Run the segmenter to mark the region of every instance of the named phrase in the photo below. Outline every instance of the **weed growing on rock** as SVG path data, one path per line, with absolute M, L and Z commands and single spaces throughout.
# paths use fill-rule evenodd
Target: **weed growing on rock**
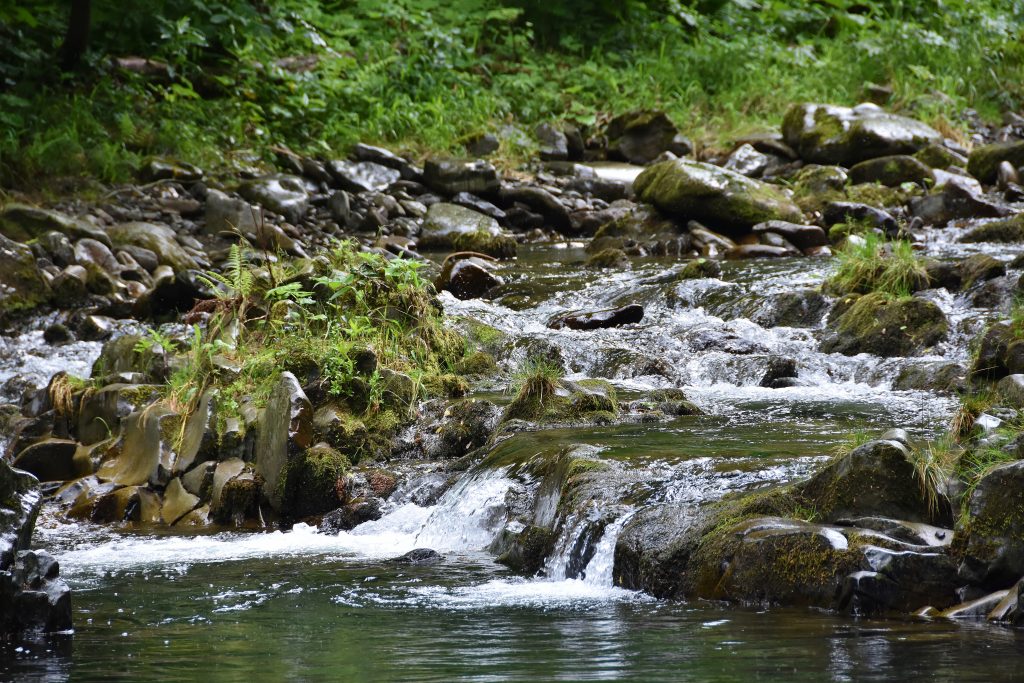
M 838 252 L 839 266 L 827 283 L 829 289 L 839 294 L 866 294 L 877 292 L 898 298 L 908 297 L 914 292 L 928 286 L 928 277 L 923 260 L 914 252 L 910 243 L 904 240 L 888 241 L 874 233 L 868 232 L 859 240 Z

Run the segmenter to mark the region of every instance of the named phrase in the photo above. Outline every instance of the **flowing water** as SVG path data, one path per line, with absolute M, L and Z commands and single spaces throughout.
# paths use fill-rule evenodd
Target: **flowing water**
M 725 263 L 721 279 L 679 282 L 677 263 L 637 259 L 632 270 L 612 273 L 585 270 L 581 248 L 528 247 L 504 274 L 508 281 L 497 300 L 460 302 L 444 294 L 447 312 L 480 320 L 507 334 L 506 368 L 537 352 L 560 359 L 571 378 L 609 377 L 625 401 L 655 387 L 681 387 L 707 414 L 657 422 L 526 432 L 501 443 L 482 466 L 462 474 L 432 506 L 416 505 L 415 481 L 394 496 L 383 519 L 331 536 L 301 524 L 287 533 L 224 532 L 205 536 L 69 524 L 47 509 L 38 526 L 34 543 L 55 553 L 74 592 L 75 632 L 0 649 L 0 678 L 15 680 L 224 680 L 513 681 L 546 680 L 731 681 L 1021 680 L 1014 655 L 1024 653 L 1024 636 L 1011 629 L 968 623 L 862 619 L 804 610 L 756 610 L 703 602 L 666 602 L 612 586 L 613 547 L 619 531 L 639 506 L 662 502 L 698 505 L 734 491 L 744 491 L 805 476 L 852 430 L 903 426 L 919 439 L 940 434 L 955 405 L 948 396 L 893 389 L 893 378 L 907 365 L 967 359 L 967 341 L 995 312 L 971 307 L 967 297 L 933 293 L 953 323 L 954 333 L 930 358 L 888 359 L 820 354 L 813 329 L 763 326 L 775 294 L 818 285 L 834 265 L 826 260 Z M 516 491 L 538 485 L 514 464 L 576 447 L 614 464 L 609 505 L 595 500 L 561 523 L 556 547 L 540 577 L 523 579 L 498 566 L 484 549 L 505 529 L 515 527 L 507 502 Z M 580 332 L 548 330 L 545 320 L 568 309 L 607 307 L 643 303 L 646 319 L 629 328 Z M 45 357 L 33 332 L 11 341 L 0 365 L 0 385 L 16 372 L 47 374 L 63 361 Z M 799 385 L 782 389 L 761 388 L 760 380 L 772 356 L 796 359 Z M 928 248 L 943 257 L 968 254 L 950 229 Z M 431 548 L 443 554 L 438 563 L 417 565 L 394 560 L 414 548 Z M 99 347 L 86 345 L 66 350 L 68 369 L 86 368 Z M 481 386 L 478 395 L 496 398 L 498 386 Z

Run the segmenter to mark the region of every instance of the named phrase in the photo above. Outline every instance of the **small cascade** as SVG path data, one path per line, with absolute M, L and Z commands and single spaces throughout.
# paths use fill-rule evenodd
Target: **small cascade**
M 548 580 L 556 581 L 578 579 L 595 586 L 611 586 L 615 544 L 624 525 L 635 512 L 631 509 L 608 521 L 607 516 L 597 516 L 597 510 L 591 515 L 575 515 L 568 518 L 563 526 L 563 531 L 555 548 L 547 560 L 544 571 Z
M 631 510 L 621 516 L 606 527 L 600 540 L 595 546 L 593 555 L 583 572 L 583 580 L 588 584 L 596 586 L 613 586 L 614 551 L 619 535 L 623 527 L 635 512 Z
M 483 471 L 464 478 L 442 496 L 416 536 L 416 545 L 440 551 L 473 551 L 482 550 L 490 544 L 507 520 L 506 495 L 515 482 L 508 478 L 506 468 L 497 468 Z

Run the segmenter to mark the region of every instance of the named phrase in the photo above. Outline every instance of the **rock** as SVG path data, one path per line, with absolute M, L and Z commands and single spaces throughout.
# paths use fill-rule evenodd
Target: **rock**
M 163 503 L 161 509 L 161 521 L 167 525 L 173 525 L 188 513 L 200 505 L 200 498 L 185 489 L 180 479 L 176 477 L 169 483 L 164 492 Z
M 750 144 L 743 144 L 731 153 L 725 163 L 724 168 L 752 178 L 760 178 L 771 163 L 771 158 L 767 155 L 758 151 Z
M 617 308 L 585 313 L 573 313 L 560 315 L 549 321 L 547 326 L 552 329 L 591 330 L 617 327 L 629 324 L 639 323 L 644 318 L 644 308 L 636 303 Z
M 629 257 L 623 250 L 615 248 L 610 248 L 603 250 L 588 257 L 585 265 L 589 268 L 609 268 L 623 270 L 630 268 L 631 264 Z
M 913 157 L 905 155 L 895 155 L 875 158 L 860 162 L 850 169 L 849 176 L 852 183 L 856 184 L 876 182 L 886 186 L 895 187 L 907 182 L 924 185 L 934 182 L 935 177 L 930 167 Z
M 75 479 L 92 473 L 91 463 L 77 461 L 75 457 L 78 447 L 77 442 L 65 439 L 49 438 L 35 443 L 22 450 L 13 461 L 13 467 L 31 473 L 41 482 L 64 481 Z
M 922 148 L 913 155 L 918 159 L 933 169 L 946 169 L 952 166 L 963 167 L 967 165 L 967 157 L 955 152 L 940 144 L 932 143 Z
M 1024 408 L 1024 374 L 1011 374 L 999 380 L 996 386 L 996 390 L 1005 405 L 1012 408 L 1019 409 Z
M 0 572 L 9 569 L 14 562 L 18 552 L 28 548 L 31 539 L 36 518 L 41 506 L 42 498 L 37 489 L 38 480 L 29 473 L 12 468 L 5 459 L 0 459 Z M 0 624 L 5 613 L 0 609 Z M 0 589 L 0 601 L 4 596 L 4 592 Z
M 179 414 L 158 402 L 140 411 L 132 413 L 122 421 L 123 444 L 118 455 L 105 461 L 97 471 L 97 477 L 102 481 L 109 481 L 127 487 L 146 485 L 163 486 L 169 481 L 176 456 L 174 446 L 181 418 Z
M 265 482 L 264 492 L 273 508 L 280 512 L 284 501 L 279 483 L 291 463 L 300 457 L 311 444 L 312 434 L 312 407 L 295 376 L 289 372 L 282 372 L 271 393 L 261 419 L 255 452 L 255 468 Z
M 784 221 L 774 220 L 757 224 L 751 229 L 755 234 L 772 233 L 779 235 L 799 249 L 803 250 L 828 245 L 828 237 L 824 230 L 818 226 L 797 224 Z
M 711 259 L 699 258 L 688 262 L 679 275 L 679 280 L 692 279 L 719 278 L 722 272 L 720 262 Z
M 243 182 L 238 189 L 239 194 L 250 202 L 256 203 L 281 216 L 290 223 L 300 223 L 309 209 L 309 195 L 301 178 L 294 176 L 281 174 L 267 176 Z
M 999 188 L 1004 191 L 1016 185 L 1020 185 L 1020 175 L 1017 170 L 1009 161 L 1004 160 L 1000 162 L 997 168 L 997 178 L 996 183 Z
M 745 231 L 764 221 L 779 220 L 800 223 L 803 217 L 802 212 L 779 188 L 703 162 L 678 159 L 653 165 L 638 176 L 633 186 L 639 198 L 654 205 L 663 212 L 685 219 L 705 221 L 722 228 Z
M 989 222 L 974 228 L 960 239 L 960 242 L 967 243 L 987 242 L 1006 243 L 1024 242 L 1024 213 L 1020 213 L 1009 219 Z
M 232 197 L 221 191 L 212 188 L 207 194 L 205 206 L 205 223 L 203 233 L 209 235 L 215 235 L 223 232 L 238 234 L 254 234 L 261 219 L 259 209 L 241 199 Z
M 341 160 L 328 162 L 327 169 L 334 180 L 341 189 L 350 192 L 357 193 L 383 191 L 401 178 L 400 170 L 371 161 L 352 162 Z
M 738 260 L 752 258 L 777 258 L 801 254 L 785 247 L 762 244 L 741 244 L 728 250 L 724 255 L 726 259 L 733 260 Z
M 963 559 L 959 572 L 962 579 L 987 587 L 995 588 L 1011 584 L 1024 575 L 1024 545 L 1019 540 L 1024 537 L 1024 461 L 1015 461 L 993 467 L 979 480 L 970 496 L 964 521 Z
M 507 205 L 520 203 L 544 217 L 548 227 L 560 232 L 570 231 L 571 223 L 569 212 L 563 204 L 548 191 L 539 187 L 524 185 L 512 187 L 503 187 L 500 193 L 500 201 Z
M 1010 163 L 1015 168 L 1024 167 L 1024 139 L 1015 141 L 999 142 L 974 148 L 969 155 L 967 169 L 969 173 L 983 183 L 992 184 L 996 182 L 1000 164 L 1005 161 Z
M 560 160 L 565 160 L 569 159 L 568 139 L 563 131 L 548 123 L 542 123 L 535 128 L 534 134 L 538 142 L 540 158 L 545 161 Z
M 931 363 L 908 365 L 902 369 L 894 382 L 893 389 L 900 391 L 912 390 L 948 393 L 961 391 L 966 388 L 966 380 L 967 370 L 963 365 L 954 362 L 936 361 Z
M 971 378 L 982 378 L 990 380 L 997 380 L 1009 374 L 1005 361 L 1008 355 L 1009 346 L 1013 343 L 1016 337 L 1008 324 L 1004 323 L 995 323 L 984 331 L 970 370 Z
M 493 195 L 500 187 L 497 171 L 491 164 L 479 160 L 470 162 L 447 159 L 431 159 L 426 162 L 424 169 L 424 183 L 434 191 L 449 196 L 462 192 L 483 196 Z
M 474 399 L 460 400 L 446 408 L 437 421 L 429 423 L 418 438 L 422 446 L 424 456 L 430 459 L 451 460 L 462 457 L 473 450 L 485 445 L 499 423 L 502 411 L 499 407 L 489 401 Z
M 825 208 L 823 214 L 823 221 L 826 227 L 830 227 L 840 223 L 855 222 L 879 229 L 888 234 L 894 233 L 899 227 L 897 222 L 893 216 L 884 210 L 864 204 L 849 202 L 831 202 Z
M 66 305 L 78 302 L 88 294 L 88 271 L 80 265 L 72 265 L 67 267 L 54 277 L 50 284 L 54 300 Z
M 443 561 L 443 556 L 435 550 L 424 548 L 417 548 L 393 560 L 393 562 L 400 564 L 419 565 L 429 565 L 436 564 Z
M 838 166 L 823 166 L 815 164 L 809 164 L 800 169 L 792 179 L 793 185 L 799 195 L 820 195 L 832 192 L 843 191 L 849 179 L 847 171 L 843 168 Z
M 381 499 L 374 497 L 357 500 L 326 514 L 318 525 L 321 532 L 337 534 L 342 531 L 349 531 L 363 523 L 380 519 L 383 515 Z
M 847 574 L 837 602 L 839 609 L 860 615 L 878 613 L 909 613 L 926 605 L 946 607 L 956 601 L 955 587 L 957 583 L 955 562 L 945 553 L 902 548 L 898 550 L 869 545 L 860 550 L 866 568 Z
M 778 356 L 772 356 L 769 360 L 765 373 L 760 383 L 760 387 L 775 388 L 784 388 L 792 385 L 792 381 L 798 376 L 797 365 L 795 359 Z
M 50 325 L 44 330 L 43 337 L 46 343 L 52 345 L 60 345 L 65 344 L 74 340 L 74 336 L 71 330 L 65 325 L 61 323 L 55 323 Z
M 435 282 L 436 288 L 441 291 L 449 291 L 457 298 L 463 300 L 483 297 L 492 289 L 504 283 L 502 279 L 493 273 L 494 263 L 475 256 L 469 256 L 464 258 L 445 260 L 441 273 Z
M 163 180 L 173 180 L 184 183 L 190 183 L 202 180 L 204 173 L 200 168 L 188 163 L 158 159 L 149 159 L 139 168 L 139 179 L 145 183 L 151 183 Z
M 835 164 L 849 167 L 861 161 L 889 155 L 911 154 L 928 145 L 942 141 L 941 134 L 919 121 L 885 112 L 875 105 L 860 105 L 852 109 L 828 105 L 805 104 L 792 106 L 785 115 L 782 130 L 785 141 L 806 161 L 825 164 Z
M 635 111 L 615 117 L 609 123 L 605 132 L 608 142 L 608 158 L 640 165 L 644 165 L 653 161 L 663 152 L 672 150 L 678 134 L 678 130 L 665 113 L 656 111 Z
M 71 630 L 72 624 L 71 591 L 67 584 L 59 578 L 59 565 L 55 558 L 45 551 L 20 550 L 12 563 L 0 564 L 0 637 L 34 631 L 40 631 L 48 633 Z
M 58 212 L 16 203 L 8 203 L 0 212 L 0 236 L 19 242 L 27 242 L 51 231 L 55 231 L 64 235 L 72 241 L 84 238 L 92 238 L 110 247 L 110 241 L 104 231 L 86 221 L 73 218 Z
M 47 286 L 36 264 L 36 260 L 29 247 L 0 235 L 0 319 L 6 314 L 33 308 L 45 302 L 49 295 Z
M 986 254 L 974 254 L 964 259 L 958 264 L 961 278 L 962 286 L 966 288 L 977 282 L 982 282 L 1006 275 L 1006 264 Z
M 1005 207 L 993 203 L 977 192 L 961 179 L 954 176 L 940 188 L 924 196 L 912 198 L 909 205 L 912 215 L 921 218 L 925 224 L 941 226 L 953 220 L 975 218 L 996 218 L 1008 215 L 1012 211 Z
M 107 228 L 110 241 L 116 246 L 135 246 L 150 250 L 157 255 L 159 263 L 170 266 L 175 272 L 199 268 L 196 261 L 176 240 L 174 230 L 166 225 L 140 222 L 119 223 Z
M 502 236 L 502 232 L 497 222 L 492 218 L 462 206 L 445 203 L 436 203 L 429 208 L 417 244 L 422 249 L 450 249 L 454 247 L 456 239 L 460 237 L 465 240 L 473 234 L 475 240 L 482 242 L 488 237 L 495 238 Z
M 858 297 L 851 295 L 846 297 L 847 305 L 838 313 L 834 311 L 827 322 L 831 332 L 821 342 L 821 350 L 826 353 L 841 353 L 847 355 L 869 353 L 884 357 L 916 355 L 947 337 L 948 323 L 940 308 L 930 301 L 916 297 L 893 299 L 877 292 Z
M 461 192 L 452 197 L 451 203 L 467 208 L 490 217 L 498 221 L 503 221 L 506 217 L 505 212 L 497 206 L 487 201 L 466 192 Z
M 486 133 L 470 137 L 465 144 L 466 151 L 471 155 L 475 157 L 485 157 L 490 155 L 497 151 L 500 147 L 500 140 L 493 134 L 489 133 Z

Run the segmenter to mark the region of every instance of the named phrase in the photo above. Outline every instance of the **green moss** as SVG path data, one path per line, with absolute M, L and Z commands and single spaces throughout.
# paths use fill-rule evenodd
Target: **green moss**
M 1009 243 L 1024 242 L 1024 212 L 1008 219 L 989 222 L 975 228 L 962 237 L 960 241 L 966 243 L 988 242 L 1003 243 Z
M 454 370 L 459 374 L 464 375 L 488 375 L 497 372 L 497 365 L 494 358 L 491 354 L 482 351 L 478 351 L 468 355 L 457 363 Z
M 423 380 L 424 385 L 429 392 L 433 394 L 445 396 L 451 398 L 456 398 L 464 396 L 468 393 L 470 388 L 468 382 L 462 377 L 458 375 L 449 373 L 426 375 Z
M 341 501 L 339 493 L 344 487 L 344 477 L 350 465 L 349 459 L 330 446 L 321 445 L 312 447 L 286 464 L 278 485 L 280 488 L 283 514 L 295 518 L 299 518 L 325 513 L 338 507 Z
M 629 258 L 625 252 L 617 248 L 609 248 L 593 254 L 587 260 L 585 265 L 589 268 L 628 268 L 630 264 Z
M 501 259 L 509 259 L 515 257 L 517 250 L 517 243 L 513 237 L 503 234 L 496 234 L 486 231 L 455 234 L 452 240 L 452 246 L 457 251 L 471 251 L 481 253 Z

